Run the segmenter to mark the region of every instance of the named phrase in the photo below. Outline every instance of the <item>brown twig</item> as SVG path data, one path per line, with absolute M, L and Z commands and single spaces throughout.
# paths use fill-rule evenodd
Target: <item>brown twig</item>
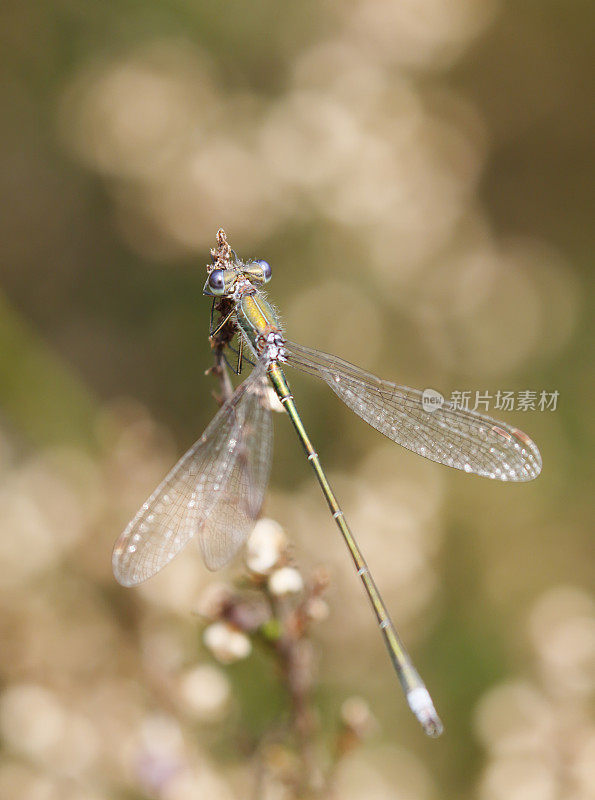
M 213 374 L 219 381 L 221 393 L 216 399 L 221 406 L 233 395 L 233 388 L 225 360 L 224 351 L 236 334 L 237 326 L 235 320 L 230 318 L 226 324 L 218 330 L 218 325 L 215 326 L 216 334 L 210 336 L 210 343 L 213 350 L 214 364 L 206 373 Z M 221 227 L 216 233 L 217 247 L 211 249 L 212 264 L 206 267 L 209 273 L 216 269 L 228 269 L 232 267 L 234 262 L 234 256 L 224 231 Z M 233 302 L 224 296 L 214 299 L 214 311 L 218 316 L 218 324 L 229 316 L 233 309 Z
M 289 736 L 294 743 L 296 760 L 294 769 L 286 777 L 286 782 L 293 787 L 293 798 L 318 797 L 325 782 L 315 751 L 316 716 L 314 710 L 312 692 L 315 680 L 315 655 L 310 636 L 310 629 L 315 618 L 311 611 L 312 603 L 320 600 L 328 585 L 328 576 L 325 570 L 318 570 L 304 591 L 302 598 L 297 603 L 289 597 L 273 595 L 264 581 L 260 586 L 266 598 L 272 619 L 278 621 L 281 634 L 278 638 L 267 641 L 275 655 L 282 682 L 287 692 L 291 713 L 286 725 L 276 730 L 281 742 Z
M 221 227 L 217 232 L 216 236 L 217 242 L 217 247 L 210 250 L 213 262 L 209 269 L 210 272 L 214 269 L 229 269 L 233 264 L 233 253 L 227 240 L 227 236 L 224 230 Z

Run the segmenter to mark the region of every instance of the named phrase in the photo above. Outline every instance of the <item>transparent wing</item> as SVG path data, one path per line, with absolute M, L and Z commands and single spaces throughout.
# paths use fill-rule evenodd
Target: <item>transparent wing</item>
M 434 461 L 475 474 L 504 481 L 526 481 L 537 477 L 541 470 L 541 458 L 538 448 L 526 434 L 508 425 L 477 413 L 456 408 L 451 402 L 444 402 L 442 406 L 429 411 L 422 405 L 422 392 L 382 380 L 335 356 L 323 353 L 288 341 L 286 345 L 287 362 L 293 367 L 323 379 L 350 408 L 368 423 L 390 439 L 416 453 Z
M 263 372 L 260 377 L 250 384 L 246 391 L 246 397 L 239 410 L 240 425 L 228 447 L 233 447 L 234 457 L 229 471 L 226 476 L 225 491 L 220 493 L 216 503 L 199 532 L 198 540 L 206 566 L 213 570 L 221 568 L 232 558 L 248 536 L 261 509 L 268 480 L 272 453 L 273 431 L 269 401 L 266 393 L 267 381 Z
M 272 440 L 270 413 L 263 400 L 264 369 L 259 365 L 219 411 L 200 438 L 179 461 L 139 510 L 115 544 L 112 561 L 114 575 L 121 585 L 132 586 L 146 580 L 163 568 L 195 535 L 199 534 L 201 547 L 207 566 L 215 569 L 231 558 L 243 541 L 260 509 L 268 477 Z M 233 512 L 229 505 L 238 502 L 238 508 Z

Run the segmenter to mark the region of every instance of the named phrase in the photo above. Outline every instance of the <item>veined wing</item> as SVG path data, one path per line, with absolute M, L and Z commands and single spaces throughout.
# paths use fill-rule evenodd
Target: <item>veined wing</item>
M 475 474 L 504 481 L 525 481 L 533 479 L 540 473 L 542 461 L 538 448 L 528 436 L 521 431 L 506 424 L 475 412 L 456 408 L 452 402 L 445 402 L 438 408 L 426 410 L 422 403 L 422 392 L 382 380 L 335 356 L 323 353 L 291 342 L 286 342 L 286 361 L 293 367 L 323 379 L 350 408 L 368 423 L 390 439 L 416 453 L 434 461 Z
M 112 561 L 115 578 L 124 586 L 137 585 L 161 570 L 197 533 L 206 565 L 213 569 L 221 566 L 232 557 L 246 537 L 260 509 L 268 477 L 272 439 L 270 413 L 263 400 L 264 369 L 259 365 L 218 412 L 201 437 L 178 462 L 139 510 L 115 543 Z M 235 511 L 230 508 L 230 497 L 234 497 Z
M 213 571 L 225 565 L 239 549 L 249 534 L 261 509 L 268 480 L 272 454 L 273 432 L 270 406 L 266 390 L 268 383 L 264 371 L 258 365 L 252 374 L 259 373 L 247 386 L 245 399 L 239 409 L 240 423 L 237 438 L 234 431 L 234 439 L 229 441 L 228 446 L 234 450 L 234 458 L 226 478 L 225 490 L 219 494 L 216 504 L 200 529 L 198 539 L 206 566 Z

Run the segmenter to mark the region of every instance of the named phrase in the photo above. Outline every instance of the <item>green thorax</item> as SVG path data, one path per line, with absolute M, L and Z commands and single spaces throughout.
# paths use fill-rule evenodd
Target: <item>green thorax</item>
M 261 337 L 265 337 L 272 332 L 281 332 L 280 322 L 273 308 L 259 292 L 246 293 L 238 300 L 236 305 L 237 321 L 245 339 L 256 355 L 260 354 Z

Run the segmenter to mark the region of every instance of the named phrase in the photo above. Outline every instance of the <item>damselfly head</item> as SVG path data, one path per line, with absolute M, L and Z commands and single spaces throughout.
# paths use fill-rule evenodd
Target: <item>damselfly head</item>
M 235 289 L 236 284 L 240 275 L 236 269 L 212 269 L 205 283 L 203 290 L 204 295 L 219 297 L 228 296 L 232 295 Z
M 258 287 L 268 282 L 271 276 L 271 268 L 267 261 L 261 260 L 255 260 L 245 264 L 239 261 L 233 268 L 227 269 L 217 268 L 211 269 L 203 290 L 204 295 L 219 297 L 229 297 L 233 295 L 237 288 L 244 284 L 244 288 L 251 292 L 251 287 Z
M 219 297 L 231 297 L 245 292 L 249 293 L 270 280 L 272 272 L 270 265 L 265 260 L 257 259 L 245 263 L 241 260 L 229 245 L 224 229 L 219 229 L 217 233 L 217 247 L 211 250 L 212 264 L 207 267 L 209 274 L 203 290 L 204 295 Z

